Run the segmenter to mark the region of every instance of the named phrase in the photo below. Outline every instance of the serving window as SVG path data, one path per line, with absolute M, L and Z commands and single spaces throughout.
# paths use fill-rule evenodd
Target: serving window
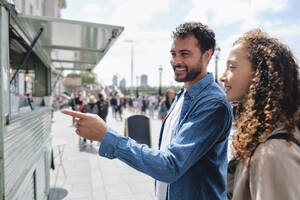
M 28 58 L 24 63 L 25 56 L 28 51 L 29 47 L 25 42 L 16 32 L 11 26 L 10 29 L 9 36 L 10 38 L 10 48 L 9 52 L 10 62 L 10 109 L 11 115 L 19 114 L 25 112 L 32 111 L 40 107 L 45 105 L 44 98 L 42 98 L 46 96 L 50 96 L 51 90 L 50 77 L 51 73 L 50 69 L 46 67 L 36 54 L 32 51 Z

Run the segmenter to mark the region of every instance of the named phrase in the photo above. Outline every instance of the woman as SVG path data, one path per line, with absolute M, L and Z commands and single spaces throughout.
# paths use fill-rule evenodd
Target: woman
M 160 102 L 159 111 L 158 116 L 159 114 L 159 119 L 164 120 L 175 98 L 175 93 L 172 89 L 168 89 L 165 94 L 165 99 Z
M 248 32 L 242 37 L 235 41 L 228 57 L 226 70 L 221 78 L 225 85 L 227 97 L 228 101 L 238 101 L 239 103 L 235 119 L 237 124 L 237 130 L 233 138 L 233 153 L 234 159 L 229 162 L 228 171 L 228 197 L 235 200 L 260 199 L 265 200 L 287 199 L 291 200 L 300 198 L 299 182 L 300 178 L 300 152 L 299 115 L 300 113 L 299 68 L 292 53 L 287 46 L 258 29 L 255 29 Z

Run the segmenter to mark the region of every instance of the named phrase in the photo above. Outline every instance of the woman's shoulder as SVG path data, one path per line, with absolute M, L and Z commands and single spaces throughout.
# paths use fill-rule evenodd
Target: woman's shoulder
M 259 144 L 253 154 L 251 158 L 251 164 L 249 165 L 253 165 L 253 163 L 256 163 L 275 162 L 279 160 L 286 160 L 286 161 L 291 159 L 295 160 L 296 159 L 300 164 L 300 147 L 296 144 L 293 142 L 287 142 L 287 140 L 283 138 L 269 138 L 264 142 Z

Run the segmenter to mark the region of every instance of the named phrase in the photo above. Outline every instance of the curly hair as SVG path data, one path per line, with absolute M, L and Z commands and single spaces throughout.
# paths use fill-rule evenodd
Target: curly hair
M 215 32 L 214 34 L 213 30 L 209 29 L 208 26 L 201 24 L 203 23 L 195 22 L 187 22 L 183 24 L 180 24 L 173 33 L 172 38 L 178 38 L 183 39 L 190 35 L 191 35 L 195 36 L 198 41 L 198 45 L 201 50 L 202 54 L 203 53 L 211 48 L 214 53 L 216 43 L 215 38 Z
M 253 73 L 253 77 L 250 83 L 249 92 L 247 96 L 247 103 L 243 105 L 239 103 L 237 110 L 236 120 L 237 124 L 237 131 L 233 139 L 233 143 L 235 157 L 240 160 L 245 160 L 251 156 L 258 145 L 266 140 L 278 126 L 279 123 L 284 124 L 288 135 L 289 142 L 293 136 L 293 131 L 299 124 L 299 116 L 300 112 L 299 105 L 300 100 L 299 85 L 299 67 L 292 53 L 288 47 L 259 29 L 253 29 L 237 40 L 233 45 L 242 44 L 246 46 L 247 52 L 247 56 L 252 65 Z

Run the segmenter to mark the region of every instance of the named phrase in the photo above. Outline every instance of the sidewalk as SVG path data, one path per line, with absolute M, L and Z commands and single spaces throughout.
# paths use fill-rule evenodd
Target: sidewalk
M 144 174 L 133 169 L 120 161 L 116 159 L 112 160 L 98 156 L 98 144 L 87 141 L 87 145 L 79 147 L 79 138 L 75 132 L 75 128 L 71 126 L 72 122 L 72 118 L 62 114 L 57 110 L 54 115 L 52 127 L 53 143 L 54 144 L 55 170 L 50 170 L 50 196 L 49 200 L 130 200 L 150 200 L 154 199 L 154 179 Z M 153 147 L 157 148 L 158 137 L 161 124 L 161 120 L 150 120 L 152 140 L 154 142 Z M 108 125 L 122 134 L 124 131 L 124 121 L 116 121 L 109 113 L 108 120 Z M 62 161 L 63 165 L 59 165 L 59 149 L 62 153 Z M 132 114 L 125 112 L 123 119 Z

